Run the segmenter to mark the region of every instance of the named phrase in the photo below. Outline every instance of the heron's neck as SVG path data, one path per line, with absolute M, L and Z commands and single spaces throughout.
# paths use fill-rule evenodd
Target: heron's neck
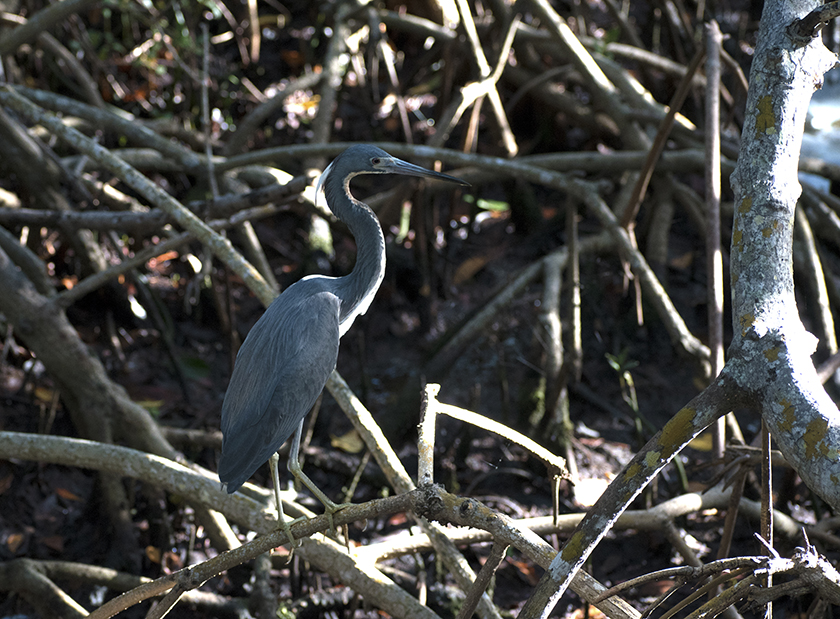
M 353 200 L 352 204 L 343 204 L 341 208 L 334 211 L 336 216 L 347 224 L 356 241 L 357 251 L 355 266 L 349 275 L 339 278 L 340 285 L 344 294 L 340 295 L 341 305 L 339 320 L 341 335 L 347 330 L 358 315 L 365 313 L 370 305 L 384 277 L 385 265 L 385 241 L 379 222 L 371 209 L 363 203 Z

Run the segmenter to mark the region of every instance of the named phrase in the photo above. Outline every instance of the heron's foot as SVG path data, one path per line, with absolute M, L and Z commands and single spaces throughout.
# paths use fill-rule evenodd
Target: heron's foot
M 290 521 L 285 519 L 283 515 L 279 515 L 277 526 L 278 529 L 282 529 L 287 536 L 289 545 L 293 549 L 301 544 L 298 539 L 297 541 L 291 531 L 291 526 L 299 522 L 307 520 L 307 517 L 299 517 Z
M 325 515 L 327 516 L 331 533 L 333 537 L 337 536 L 333 517 L 336 512 L 354 505 L 351 503 L 342 503 L 338 504 L 328 499 L 322 502 L 325 508 Z
M 352 503 L 343 503 L 337 504 L 327 497 L 302 470 L 298 462 L 296 448 L 290 452 L 289 461 L 289 471 L 294 476 L 324 505 L 325 511 L 329 522 L 331 535 L 336 538 L 336 531 L 334 523 L 333 515 L 337 512 L 352 505 Z

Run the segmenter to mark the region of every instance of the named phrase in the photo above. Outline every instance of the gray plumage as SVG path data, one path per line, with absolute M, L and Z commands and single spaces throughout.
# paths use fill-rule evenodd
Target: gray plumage
M 352 197 L 349 188 L 350 179 L 361 174 L 399 174 L 443 179 L 465 185 L 463 181 L 404 162 L 373 146 L 357 145 L 347 149 L 328 166 L 318 183 L 319 190 L 323 186 L 327 204 L 334 214 L 348 226 L 357 243 L 356 265 L 349 275 L 337 278 L 318 275 L 305 277 L 288 288 L 273 302 L 249 333 L 239 351 L 223 405 L 221 424 L 223 443 L 217 472 L 228 493 L 233 493 L 295 433 L 292 453 L 296 454 L 303 420 L 316 401 L 336 364 L 340 337 L 349 329 L 356 317 L 367 310 L 383 279 L 385 267 L 385 241 L 377 218 L 368 206 Z

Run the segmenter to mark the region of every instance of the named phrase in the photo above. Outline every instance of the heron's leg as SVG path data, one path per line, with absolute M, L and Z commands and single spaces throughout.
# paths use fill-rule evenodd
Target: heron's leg
M 287 465 L 289 472 L 298 479 L 312 492 L 325 507 L 325 513 L 328 518 L 331 532 L 335 535 L 335 528 L 333 520 L 333 514 L 338 511 L 353 504 L 349 503 L 337 504 L 331 500 L 304 474 L 299 461 L 299 451 L 303 428 L 303 421 L 301 421 L 294 436 L 290 449 Z
M 279 455 L 276 451 L 269 459 L 270 473 L 273 481 L 278 519 L 278 524 L 284 531 L 288 538 L 290 546 L 294 547 L 297 543 L 290 529 L 291 525 L 301 519 L 287 521 L 285 517 L 280 496 L 280 488 L 278 467 L 279 459 Z

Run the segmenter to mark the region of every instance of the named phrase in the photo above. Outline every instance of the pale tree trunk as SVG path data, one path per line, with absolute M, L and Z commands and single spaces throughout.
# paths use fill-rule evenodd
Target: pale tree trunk
M 792 36 L 793 23 L 817 6 L 812 2 L 768 2 L 764 9 L 753 63 L 739 160 L 731 179 L 735 194 L 735 212 L 731 252 L 731 272 L 734 339 L 730 347 L 726 372 L 746 395 L 745 403 L 765 420 L 778 447 L 808 486 L 836 509 L 840 509 L 840 414 L 820 383 L 810 357 L 816 348 L 816 339 L 804 330 L 795 301 L 792 262 L 792 244 L 795 208 L 801 191 L 797 171 L 805 119 L 812 94 L 822 83 L 824 73 L 837 64 L 837 57 L 826 49 L 819 38 L 802 40 Z
M 767 0 L 764 7 L 751 73 L 740 154 L 732 179 L 736 206 L 731 254 L 731 276 L 735 336 L 729 350 L 729 359 L 719 377 L 702 393 L 680 410 L 613 481 L 554 559 L 519 618 L 547 617 L 571 580 L 612 525 L 643 488 L 686 444 L 722 415 L 736 408 L 750 410 L 762 416 L 783 453 L 808 486 L 836 510 L 840 510 L 840 414 L 820 383 L 810 357 L 816 347 L 816 339 L 806 331 L 799 318 L 794 296 L 792 261 L 792 243 L 795 208 L 800 192 L 797 169 L 805 118 L 812 93 L 821 85 L 824 73 L 837 64 L 837 58 L 824 47 L 813 25 L 803 29 L 806 16 L 824 6 L 816 1 Z

